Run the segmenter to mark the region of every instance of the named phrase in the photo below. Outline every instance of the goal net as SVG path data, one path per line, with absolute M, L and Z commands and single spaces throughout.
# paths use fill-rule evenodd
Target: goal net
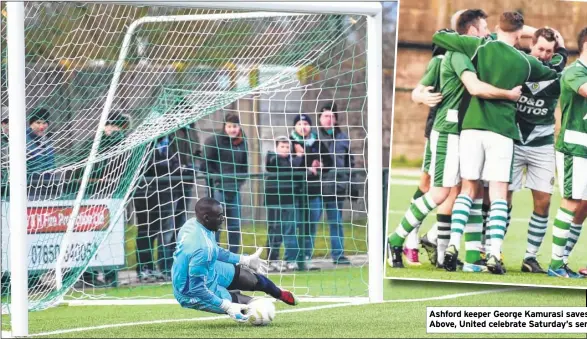
M 27 236 L 29 310 L 41 310 L 63 301 L 85 299 L 172 299 L 170 274 L 177 233 L 185 222 L 194 217 L 194 205 L 200 197 L 213 196 L 224 204 L 227 220 L 219 236 L 219 244 L 232 251 L 251 254 L 260 246 L 271 263 L 270 278 L 282 287 L 306 297 L 368 297 L 367 215 L 367 16 L 355 15 L 305 14 L 154 6 L 61 2 L 25 2 L 28 221 Z M 8 142 L 2 141 L 2 313 L 10 312 L 10 197 Z M 2 49 L 2 119 L 9 117 L 5 67 L 11 67 Z M 2 45 L 6 44 L 6 12 L 3 6 Z M 382 168 L 369 168 L 382 176 Z

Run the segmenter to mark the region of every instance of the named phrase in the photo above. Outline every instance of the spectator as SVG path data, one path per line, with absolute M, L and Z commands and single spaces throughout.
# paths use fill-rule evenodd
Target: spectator
M 244 175 L 248 174 L 247 143 L 246 138 L 240 124 L 239 116 L 232 114 L 228 114 L 225 119 L 222 132 L 214 135 L 207 139 L 204 146 L 204 157 L 201 170 L 209 175 L 212 196 L 225 205 L 227 221 L 227 226 L 229 250 L 234 253 L 238 253 L 240 248 L 240 188 L 246 179 Z M 216 238 L 218 242 L 220 232 L 216 232 Z
M 53 169 L 55 166 L 55 152 L 47 132 L 49 125 L 49 112 L 43 108 L 35 110 L 29 118 L 29 126 L 26 131 L 27 153 L 27 172 L 35 178 L 40 178 L 40 173 Z
M 111 113 L 109 116 L 104 128 L 104 132 L 101 138 L 98 153 L 104 153 L 121 142 L 124 138 L 129 127 L 130 121 L 129 117 L 118 113 Z M 94 164 L 89 181 L 96 188 L 90 188 L 90 192 L 95 192 L 104 187 L 110 184 L 103 181 L 113 180 L 117 180 L 111 176 L 116 174 L 117 168 L 123 160 L 122 156 L 118 156 Z M 92 286 L 97 286 L 112 285 L 116 279 L 116 271 L 112 270 L 104 272 L 104 280 L 99 279 L 99 271 L 91 269 L 83 273 L 80 281 L 76 284 L 75 288 L 81 288 L 84 284 Z M 93 138 L 85 143 L 85 149 L 88 153 L 92 146 Z M 113 193 L 113 198 L 122 198 L 123 192 L 119 192 L 119 194 Z M 83 167 L 79 170 L 83 170 Z
M 317 269 L 311 262 L 317 225 L 321 215 L 322 206 L 321 189 L 321 167 L 332 167 L 332 158 L 328 155 L 326 150 L 320 141 L 316 132 L 312 130 L 312 120 L 307 114 L 300 114 L 295 117 L 293 122 L 294 128 L 290 134 L 290 138 L 296 158 L 303 158 L 307 169 L 306 179 L 307 183 L 306 196 L 299 201 L 300 205 L 300 212 L 305 214 L 298 219 L 304 220 L 303 239 L 302 238 L 304 252 L 302 255 L 305 262 L 304 269 L 313 270 Z
M 179 176 L 181 181 L 172 191 L 175 204 L 174 217 L 174 237 L 172 243 L 175 244 L 176 237 L 181 227 L 187 220 L 188 207 L 192 196 L 192 190 L 194 185 L 195 173 L 197 166 L 196 160 L 201 156 L 201 147 L 195 123 L 188 126 L 177 130 L 173 135 L 172 144 L 178 155 L 180 170 L 174 175 Z
M 294 173 L 304 169 L 304 157 L 292 156 L 291 149 L 291 143 L 288 137 L 284 136 L 276 138 L 275 145 L 275 152 L 269 151 L 266 156 L 266 171 L 275 175 L 266 176 L 265 187 L 265 202 L 268 209 L 268 240 L 269 254 L 268 259 L 270 263 L 269 268 L 270 272 L 286 270 L 290 271 L 299 269 L 297 264 L 299 249 L 296 229 L 298 223 L 295 196 L 301 192 L 296 188 L 301 178 Z M 280 248 L 283 241 L 285 249 L 284 257 L 285 267 L 279 260 Z
M 334 263 L 340 265 L 347 265 L 351 263 L 344 255 L 344 239 L 342 219 L 342 210 L 345 197 L 349 197 L 351 180 L 351 170 L 354 165 L 354 159 L 350 152 L 350 141 L 348 136 L 342 131 L 338 125 L 338 114 L 336 104 L 332 103 L 322 107 L 319 117 L 320 126 L 318 136 L 327 153 L 332 159 L 332 167 L 324 166 L 322 172 L 322 201 L 330 227 L 330 231 L 331 247 L 332 251 L 331 255 Z M 311 217 L 311 220 L 320 220 L 320 215 Z
M 149 156 L 143 176 L 139 181 L 135 192 L 134 203 L 138 230 L 136 239 L 137 257 L 137 274 L 141 282 L 153 282 L 159 280 L 169 280 L 173 261 L 173 245 L 174 233 L 172 221 L 173 213 L 172 185 L 170 176 L 177 172 L 179 165 L 178 155 L 174 148 L 172 136 L 159 137 L 154 144 L 154 148 Z M 157 238 L 158 242 L 158 264 L 159 270 L 155 269 L 153 254 L 154 242 Z

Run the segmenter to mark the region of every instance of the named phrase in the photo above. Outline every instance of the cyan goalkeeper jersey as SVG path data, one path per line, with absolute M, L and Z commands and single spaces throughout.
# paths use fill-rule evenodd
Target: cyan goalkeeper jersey
M 230 296 L 225 288 L 219 285 L 220 276 L 216 269 L 216 262 L 220 261 L 236 265 L 241 257 L 218 246 L 216 242 L 214 232 L 209 231 L 194 218 L 191 218 L 183 225 L 178 235 L 178 241 L 174 256 L 174 261 L 172 269 L 172 283 L 174 295 L 182 306 L 221 313 L 220 305 L 224 299 L 230 300 Z

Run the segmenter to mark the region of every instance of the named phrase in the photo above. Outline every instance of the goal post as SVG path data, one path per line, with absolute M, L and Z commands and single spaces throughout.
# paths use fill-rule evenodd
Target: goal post
M 97 272 L 121 285 L 117 270 L 132 271 L 143 264 L 137 238 L 145 241 L 154 254 L 148 267 L 170 259 L 166 249 L 181 214 L 186 214 L 197 198 L 229 189 L 211 184 L 216 174 L 188 166 L 171 170 L 171 159 L 195 158 L 200 163 L 210 163 L 210 156 L 224 148 L 207 144 L 226 123 L 225 116 L 236 115 L 246 136 L 248 174 L 223 176 L 220 182 L 245 182 L 241 198 L 230 199 L 224 192 L 220 196 L 227 209 L 233 202 L 247 211 L 238 213 L 238 237 L 244 252 L 269 244 L 269 217 L 263 202 L 266 195 L 262 188 L 270 186 L 265 160 L 279 137 L 290 134 L 293 119 L 303 114 L 313 118 L 312 128 L 319 128 L 320 110 L 331 102 L 337 104 L 348 153 L 361 168 L 334 171 L 336 191 L 339 171 L 347 188 L 346 201 L 320 205 L 326 225 L 334 217 L 347 234 L 335 241 L 325 225 L 317 225 L 320 238 L 319 259 L 328 263 L 328 271 L 316 273 L 277 272 L 272 276 L 278 284 L 315 296 L 348 298 L 356 279 L 364 283 L 370 303 L 383 301 L 383 259 L 382 68 L 382 12 L 381 3 L 215 2 L 121 2 L 101 4 L 91 2 L 75 5 L 28 3 L 7 3 L 8 107 L 10 114 L 10 148 L 9 183 L 10 192 L 2 191 L 2 215 L 8 210 L 9 237 L 2 234 L 3 253 L 2 268 L 2 309 L 10 314 L 13 336 L 28 336 L 28 312 L 56 305 L 64 299 L 110 298 L 111 289 L 100 286 L 75 285 L 86 275 Z M 364 262 L 352 269 L 331 260 L 337 241 L 354 245 L 349 251 Z M 49 135 L 31 136 L 35 130 L 23 129 L 37 119 L 50 121 Z M 364 172 L 362 193 L 354 201 L 350 195 L 355 170 Z M 171 155 L 174 140 L 190 138 L 196 131 L 200 139 Z M 129 289 L 143 289 L 139 270 L 128 280 Z M 40 154 L 50 149 L 55 159 L 51 167 Z M 156 224 L 161 230 L 153 234 L 140 233 Z M 323 176 L 317 184 L 324 192 L 327 179 Z M 100 24 L 104 34 L 96 33 L 91 23 Z M 51 116 L 39 115 L 39 108 L 48 108 Z M 232 239 L 222 231 L 221 245 Z M 199 154 L 192 152 L 192 144 L 203 149 Z M 170 210 L 156 215 L 153 222 L 153 210 Z M 163 224 L 173 224 L 174 230 L 163 229 Z M 332 275 L 328 286 L 321 278 Z M 314 239 L 303 229 L 300 236 Z M 5 298 L 7 277 L 10 297 Z M 71 16 L 66 24 L 60 16 Z M 158 157 L 164 153 L 170 156 L 164 160 Z M 238 147 L 232 138 L 230 148 Z M 145 219 L 148 227 L 140 228 Z
M 11 220 L 10 225 L 10 261 L 12 269 L 11 275 L 14 280 L 11 291 L 12 295 L 10 307 L 12 331 L 14 336 L 28 336 L 28 276 L 27 229 L 22 226 L 27 224 L 26 144 L 25 125 L 26 116 L 25 87 L 25 65 L 24 2 L 12 2 L 7 4 L 7 9 L 10 15 L 7 19 L 7 33 L 10 37 L 7 42 L 7 56 L 11 61 L 11 65 L 8 69 L 8 73 L 9 119 L 10 128 L 13 132 L 9 141 L 9 156 L 11 169 L 9 174 L 11 202 L 10 207 Z

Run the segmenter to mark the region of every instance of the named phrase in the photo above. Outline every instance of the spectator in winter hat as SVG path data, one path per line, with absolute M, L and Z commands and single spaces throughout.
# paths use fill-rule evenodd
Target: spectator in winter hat
M 312 121 L 309 115 L 305 114 L 296 114 L 293 121 L 294 127 L 290 134 L 290 138 L 293 148 L 292 153 L 296 157 L 303 158 L 307 171 L 306 175 L 307 189 L 307 194 L 300 202 L 300 210 L 303 214 L 298 218 L 305 221 L 304 225 L 303 238 L 299 241 L 303 241 L 305 252 L 299 256 L 305 261 L 304 267 L 309 270 L 314 270 L 315 268 L 311 261 L 317 225 L 322 211 L 321 184 L 321 179 L 322 167 L 332 167 L 332 158 L 328 155 L 326 150 L 320 141 L 316 132 L 312 127 Z
M 49 111 L 43 108 L 41 108 L 34 111 L 29 118 L 29 126 L 26 131 L 27 147 L 27 172 L 35 177 L 38 177 L 38 175 L 55 167 L 55 152 L 50 139 L 47 135 L 47 131 L 49 126 Z
M 201 166 L 203 172 L 209 174 L 212 197 L 225 205 L 229 250 L 234 253 L 238 253 L 240 249 L 240 220 L 241 210 L 240 189 L 246 180 L 246 174 L 248 174 L 248 151 L 246 138 L 240 124 L 240 120 L 237 114 L 231 114 L 226 116 L 222 131 L 209 137 L 204 144 L 203 159 Z M 217 242 L 221 232 L 216 232 Z
M 350 264 L 349 260 L 344 256 L 344 240 L 342 220 L 342 212 L 344 199 L 350 196 L 351 175 L 350 171 L 354 166 L 354 159 L 350 151 L 350 141 L 348 135 L 343 132 L 339 126 L 339 116 L 336 104 L 332 103 L 323 106 L 319 115 L 319 119 L 318 138 L 323 146 L 320 154 L 327 155 L 332 159 L 331 167 L 323 166 L 322 177 L 322 206 L 325 210 L 330 227 L 331 248 L 332 250 L 331 255 L 335 264 L 342 265 L 346 265 Z M 315 218 L 319 220 L 322 212 Z

